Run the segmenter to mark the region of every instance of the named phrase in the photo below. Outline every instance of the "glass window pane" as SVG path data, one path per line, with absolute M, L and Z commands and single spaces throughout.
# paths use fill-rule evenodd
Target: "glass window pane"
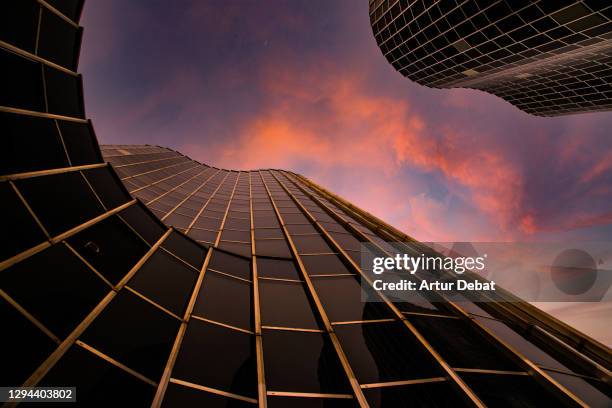
M 83 103 L 81 91 L 81 77 L 71 75 L 45 65 L 43 65 L 44 69 L 44 75 L 48 108 L 48 112 L 50 113 L 73 117 L 83 118 Z
M 255 232 L 255 238 L 257 239 L 274 238 L 283 238 L 284 236 L 282 230 L 277 228 L 271 228 L 267 229 L 256 229 Z
M 337 255 L 331 254 L 329 255 L 306 255 L 300 256 L 303 262 L 306 270 L 309 275 L 344 274 L 351 273 Z
M 225 223 L 224 225 L 224 229 L 250 230 L 250 219 L 240 219 L 234 218 L 232 219 L 228 218 Z
M 58 337 L 63 338 L 67 336 L 102 299 L 111 289 L 72 252 L 64 244 L 57 244 L 12 266 L 0 274 L 0 285 L 5 292 L 41 322 Z
M 156 388 L 77 345 L 73 345 L 59 361 L 41 381 L 38 386 L 57 386 L 64 387 L 68 384 L 77 388 L 77 399 L 80 406 L 116 406 L 118 395 L 121 395 L 121 405 L 133 407 L 149 405 L 153 399 Z M 113 392 L 109 392 L 112 388 Z
M 224 230 L 222 234 L 222 239 L 228 241 L 233 241 L 250 242 L 250 231 L 240 231 L 228 230 Z
M 302 279 L 293 261 L 258 257 L 257 260 L 257 268 L 258 276 L 263 277 L 300 280 Z
M 52 236 L 57 235 L 102 214 L 104 210 L 79 171 L 25 179 L 16 181 L 16 185 L 32 208 L 34 212 Z
M 350 393 L 350 386 L 330 339 L 324 333 L 296 332 L 264 329 L 263 334 L 264 362 L 268 390 L 279 391 L 311 392 L 322 393 Z
M 9 4 L 3 4 L 3 9 L 0 15 L 0 38 L 5 41 L 13 45 L 30 52 L 34 52 L 35 47 L 38 22 L 39 4 L 34 1 L 20 1 L 10 5 L 10 9 L 7 9 Z
M 173 383 L 169 383 L 162 403 L 162 407 L 195 407 L 218 408 L 255 408 L 256 404 L 203 391 L 193 388 Z
M 231 275 L 250 280 L 251 276 L 250 261 L 238 256 L 233 255 L 220 251 L 214 250 L 213 253 L 212 258 L 208 266 L 210 269 L 214 269 Z
M 317 233 L 317 231 L 313 225 L 309 223 L 307 224 L 291 225 L 287 225 L 287 228 L 291 235 L 292 234 L 315 233 Z
M 355 277 L 345 276 L 341 277 L 328 277 L 316 278 L 312 280 L 315 289 L 330 319 L 334 322 L 348 321 L 369 320 L 394 317 L 392 313 L 388 307 L 371 288 L 368 292 L 363 291 L 359 282 Z M 365 301 L 367 295 L 368 302 Z
M 0 174 L 13 174 L 23 172 L 64 167 L 68 166 L 68 161 L 55 125 L 54 120 L 0 112 L 0 127 L 3 131 L 3 144 L 0 154 Z M 36 149 L 31 148 L 33 143 L 36 143 Z
M 219 244 L 219 248 L 229 252 L 233 253 L 247 257 L 251 257 L 251 245 L 249 244 L 230 242 L 221 241 Z
M 419 343 L 406 326 L 399 322 L 387 322 L 385 323 L 374 323 L 339 325 L 334 327 L 351 365 L 360 383 L 372 383 L 444 376 L 443 372 L 428 351 Z
M 2 204 L 2 210 L 11 215 L 5 218 L 2 245 L 0 245 L 0 257 L 4 260 L 45 241 L 47 238 L 9 184 L 5 182 L 0 184 L 0 201 Z M 4 238 L 10 236 L 10 239 Z
M 0 66 L 2 66 L 3 74 L 0 80 L 0 105 L 26 109 L 41 112 L 45 112 L 43 84 L 41 70 L 41 64 L 1 49 L 0 52 Z
M 165 232 L 166 228 L 141 204 L 135 204 L 122 211 L 118 214 L 129 225 L 145 240 L 151 245 L 157 242 Z
M 321 235 L 299 235 L 297 236 L 292 236 L 293 241 L 297 249 L 299 254 L 306 253 L 328 253 L 333 252 L 329 245 L 324 240 Z
M 219 274 L 209 270 L 206 274 L 203 280 L 202 286 L 194 307 L 193 314 L 205 318 L 249 330 L 252 330 L 252 284 L 241 280 Z
M 408 319 L 427 340 L 432 346 L 452 367 L 463 368 L 472 368 L 506 370 L 520 370 L 519 366 L 512 361 L 466 321 L 459 319 L 451 319 L 421 316 L 407 315 Z
M 197 279 L 198 273 L 169 254 L 162 250 L 158 249 L 144 264 L 136 273 L 134 277 L 128 282 L 128 286 L 135 290 L 174 313 L 178 316 L 182 317 L 193 290 L 193 288 Z
M 83 171 L 83 173 L 98 196 L 108 210 L 112 209 L 130 201 L 131 197 L 121 187 L 120 181 L 112 174 L 109 167 L 91 169 Z
M 174 318 L 132 293 L 124 289 L 119 292 L 86 330 L 81 338 L 86 343 L 154 381 L 158 381 L 166 364 L 171 347 L 174 342 L 180 321 Z
M 144 242 L 117 216 L 112 216 L 69 238 L 67 242 L 98 271 L 113 284 L 118 283 L 145 254 L 149 250 L 149 246 Z
M 299 408 L 327 408 L 331 407 L 336 408 L 355 408 L 359 406 L 354 399 L 324 398 L 314 398 L 310 397 L 306 398 L 294 397 L 272 396 L 268 396 L 267 405 L 270 408 L 282 408 L 286 407 Z
M 207 251 L 199 245 L 180 234 L 173 231 L 162 244 L 162 247 L 168 250 L 198 270 L 201 268 Z
M 288 245 L 284 239 L 262 240 L 256 239 L 255 251 L 256 255 L 264 256 L 279 257 L 289 258 L 291 255 Z
M 303 283 L 264 280 L 260 280 L 259 284 L 262 324 L 272 326 L 306 328 L 320 328 L 314 313 L 314 305 L 308 300 Z
M 85 124 L 58 120 L 58 124 L 61 131 L 61 135 L 73 166 L 99 162 L 103 161 L 98 150 L 97 143 L 95 136 L 89 124 Z
M 77 46 L 80 45 L 80 31 L 76 28 L 54 13 L 42 6 L 42 11 L 39 30 L 38 55 L 57 64 L 72 70 L 76 69 L 76 63 L 78 56 Z
M 191 318 L 171 377 L 244 396 L 257 398 L 257 381 L 255 361 L 255 336 L 245 333 L 194 319 Z
M 217 237 L 218 233 L 217 231 L 212 231 L 197 229 L 192 229 L 188 231 L 188 236 L 198 241 L 204 241 L 214 243 Z
M 0 320 L 5 328 L 10 328 L 10 335 L 4 335 L 0 352 L 0 358 L 2 362 L 2 368 L 0 372 L 0 383 L 10 386 L 20 386 L 57 347 L 57 344 L 7 302 L 0 297 Z
M 572 372 L 569 368 L 562 364 L 535 344 L 527 340 L 505 323 L 495 320 L 487 318 L 475 317 L 474 319 L 484 326 L 491 330 L 494 334 L 513 347 L 530 360 L 536 363 L 544 366 L 548 368 L 552 368 Z M 588 374 L 586 371 L 581 374 Z
M 363 390 L 366 398 L 371 408 L 396 407 L 400 408 L 424 407 L 451 408 L 469 406 L 465 402 L 448 383 L 428 383 L 424 384 L 415 384 L 407 386 L 395 387 L 387 387 L 367 389 Z
M 536 407 L 558 405 L 558 400 L 537 383 L 532 377 L 528 376 L 500 375 L 475 374 L 461 373 L 460 375 L 467 384 L 487 406 Z
M 604 407 L 610 404 L 610 397 L 609 397 L 582 378 L 574 376 L 546 370 L 548 375 L 570 390 L 591 407 Z M 607 386 L 602 383 L 602 388 Z

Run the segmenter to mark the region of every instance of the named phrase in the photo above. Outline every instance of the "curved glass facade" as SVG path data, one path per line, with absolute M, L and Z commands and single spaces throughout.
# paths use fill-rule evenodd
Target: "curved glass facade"
M 542 116 L 553 116 L 583 112 L 610 110 L 612 106 L 612 5 L 607 1 L 575 0 L 552 1 L 454 0 L 370 0 L 370 19 L 376 41 L 387 60 L 403 75 L 420 84 L 437 88 L 473 88 L 497 95 L 527 113 Z
M 1 4 L 0 47 L 1 70 L 0 121 L 3 142 L 0 176 L 0 190 L 4 219 L 0 260 L 0 301 L 3 326 L 0 386 L 74 386 L 80 406 L 268 406 L 341 407 L 534 405 L 610 406 L 610 350 L 526 303 L 450 303 L 441 298 L 435 305 L 390 302 L 362 303 L 360 283 L 368 283 L 359 266 L 361 242 L 368 242 L 385 254 L 422 247 L 409 237 L 302 176 L 285 170 L 232 171 L 204 165 L 166 148 L 153 146 L 98 146 L 91 122 L 84 117 L 81 76 L 75 72 L 82 29 L 78 25 L 81 1 L 17 0 Z

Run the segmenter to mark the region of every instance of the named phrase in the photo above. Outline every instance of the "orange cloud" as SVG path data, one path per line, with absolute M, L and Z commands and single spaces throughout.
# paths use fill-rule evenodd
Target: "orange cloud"
M 440 137 L 431 137 L 425 120 L 411 112 L 408 102 L 386 96 L 368 95 L 364 90 L 363 79 L 357 75 L 346 76 L 330 75 L 324 65 L 308 75 L 298 75 L 287 69 L 273 69 L 264 84 L 271 105 L 263 114 L 243 125 L 236 143 L 220 145 L 214 155 L 216 165 L 234 168 L 240 162 L 242 168 L 304 168 L 312 179 L 324 185 L 333 185 L 338 192 L 353 195 L 359 204 L 379 215 L 393 214 L 393 218 L 433 239 L 452 239 L 450 231 L 440 231 L 438 219 L 424 220 L 432 214 L 417 214 L 410 210 L 410 197 L 420 195 L 421 190 L 410 191 L 409 186 L 397 186 L 411 182 L 408 178 L 398 179 L 401 172 L 408 166 L 427 172 L 438 172 L 451 181 L 468 188 L 468 193 L 455 191 L 505 228 L 519 212 L 522 184 L 519 172 L 503 159 L 503 155 L 479 146 L 476 136 L 469 138 L 450 130 Z M 412 219 L 422 219 L 420 223 L 406 222 L 409 211 Z M 342 184 L 338 182 L 343 174 L 351 174 Z M 409 194 L 398 198 L 397 191 Z M 436 217 L 441 210 L 435 209 Z M 471 232 L 465 231 L 466 238 Z

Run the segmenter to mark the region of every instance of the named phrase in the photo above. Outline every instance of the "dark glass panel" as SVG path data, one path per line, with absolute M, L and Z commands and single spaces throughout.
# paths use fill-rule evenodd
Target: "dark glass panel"
M 40 382 L 39 386 L 58 386 L 62 387 L 69 386 L 76 387 L 76 397 L 80 406 L 116 406 L 119 399 L 122 406 L 137 407 L 149 407 L 155 394 L 155 387 L 141 380 L 79 346 L 73 345 L 59 361 Z
M 170 251 L 194 267 L 199 270 L 203 264 L 206 253 L 206 250 L 196 243 L 180 234 L 173 231 L 166 239 L 161 246 Z
M 68 74 L 47 66 L 44 67 L 46 91 L 47 100 L 49 113 L 80 118 L 84 116 L 83 108 L 83 104 L 81 92 L 81 77 Z
M 326 398 L 314 398 L 310 397 L 306 398 L 277 396 L 268 396 L 267 405 L 270 408 L 282 408 L 286 407 L 299 408 L 347 408 L 358 407 L 358 405 L 354 399 Z
M 488 318 L 474 317 L 475 320 L 492 331 L 495 335 L 514 348 L 527 358 L 533 362 L 547 367 L 565 371 L 572 371 L 555 359 L 545 351 L 540 348 L 533 343 L 523 337 L 508 325 L 499 321 Z M 581 374 L 588 374 L 586 371 Z
M 229 252 L 241 255 L 247 257 L 251 257 L 251 245 L 249 244 L 230 242 L 220 241 L 219 248 Z
M 253 398 L 257 396 L 257 381 L 255 359 L 255 336 L 195 319 L 191 319 L 183 340 L 181 349 L 177 358 L 172 375 L 175 378 Z
M 138 203 L 133 205 L 117 214 L 130 225 L 141 236 L 151 245 L 157 242 L 166 231 L 165 227 L 152 215 L 147 211 L 145 210 L 143 204 Z
M 52 236 L 57 235 L 102 214 L 104 210 L 80 172 L 65 173 L 19 180 L 15 182 L 17 186 L 37 216 Z
M 318 232 L 317 231 L 312 224 L 300 224 L 298 225 L 287 225 L 287 227 L 288 231 L 292 234 L 314 233 Z
M 567 374 L 563 374 L 553 371 L 547 371 L 547 374 L 571 391 L 591 407 L 608 407 L 611 401 L 610 397 L 606 395 L 582 378 Z M 601 384 L 603 388 L 606 385 Z
M 100 301 L 111 289 L 97 276 L 63 244 L 57 244 L 37 254 L 18 263 L 0 274 L 0 285 L 3 290 L 57 336 L 64 339 Z
M 331 235 L 338 244 L 344 249 L 348 249 L 357 251 L 361 251 L 362 247 L 362 243 L 357 239 L 351 235 L 343 233 L 332 233 Z
M 177 316 L 182 317 L 192 293 L 197 277 L 198 273 L 171 255 L 162 250 L 157 250 L 144 264 L 138 271 L 132 279 L 128 282 L 128 286 L 176 314 Z
M 235 241 L 250 242 L 250 231 L 240 231 L 228 230 L 224 230 L 222 234 L 222 239 L 224 240 L 231 241 Z
M 3 260 L 11 257 L 46 240 L 46 236 L 37 224 L 8 182 L 0 182 L 0 201 L 2 204 L 2 209 L 11 216 L 5 218 L 4 230 L 1 236 L 0 256 Z
M 76 69 L 78 54 L 78 49 L 81 31 L 44 7 L 41 18 L 38 48 L 38 55 L 54 63 L 72 70 Z
M 257 268 L 258 276 L 263 277 L 300 280 L 301 278 L 293 261 L 258 257 L 257 260 Z
M 292 257 L 285 239 L 261 240 L 256 239 L 255 251 L 256 255 L 276 257 L 282 257 L 287 258 Z
M 285 391 L 327 393 L 351 393 L 349 384 L 330 339 L 324 333 L 299 332 L 276 330 L 263 330 L 264 363 L 268 390 Z
M 334 274 L 346 274 L 351 273 L 337 255 L 332 254 L 330 255 L 306 255 L 301 257 L 306 270 L 309 275 Z
M 255 228 L 278 227 L 279 225 L 278 219 L 277 219 L 276 215 L 268 216 L 258 216 L 256 211 L 254 219 L 254 226 Z M 248 224 L 246 228 L 249 228 Z
M 109 167 L 108 167 L 85 170 L 82 172 L 98 196 L 108 210 L 115 208 L 131 200 L 130 196 L 122 187 L 119 180 L 116 179 Z
M 66 16 L 74 22 L 78 22 L 83 2 L 82 0 L 47 0 L 47 2 Z
M 224 225 L 224 228 L 227 229 L 248 230 L 250 227 L 250 220 L 248 219 L 240 219 L 235 218 L 231 219 L 227 219 Z
M 0 40 L 4 41 L 29 52 L 33 52 L 35 47 L 36 37 L 40 6 L 36 0 L 20 0 L 12 2 L 3 2 L 0 8 Z
M 41 64 L 1 49 L 0 50 L 0 65 L 4 73 L 0 78 L 0 105 L 19 108 L 41 112 L 45 111 L 44 97 Z
M 346 277 L 332 277 L 316 278 L 312 280 L 318 295 L 330 319 L 335 322 L 346 321 L 368 320 L 393 317 L 393 316 L 387 305 L 383 302 L 373 289 L 363 290 L 358 280 L 353 277 L 348 276 Z
M 333 252 L 329 245 L 325 241 L 320 235 L 306 235 L 304 236 L 292 236 L 293 241 L 299 253 L 328 253 Z
M 73 166 L 102 162 L 103 161 L 99 153 L 96 143 L 95 136 L 92 129 L 89 124 L 71 122 L 67 121 L 58 121 L 58 123 L 65 146 Z
M 450 319 L 408 315 L 408 320 L 413 324 L 432 346 L 452 367 L 509 370 L 521 370 L 518 366 L 497 348 L 466 321 L 461 319 Z
M 210 263 L 207 267 L 245 279 L 251 279 L 250 261 L 249 261 L 244 258 L 219 251 L 214 251 Z
M 266 229 L 256 229 L 255 232 L 255 237 L 256 239 L 277 238 L 281 238 L 285 237 L 281 229 L 277 228 L 268 228 Z
M 53 120 L 0 112 L 0 127 L 3 131 L 3 140 L 0 152 L 0 174 L 10 174 L 69 166 L 66 155 Z
M 97 349 L 154 381 L 158 381 L 163 371 L 171 348 L 176 336 L 180 321 L 174 318 L 132 293 L 124 289 L 120 291 L 110 303 L 86 330 L 81 338 L 84 342 Z
M 212 230 L 218 230 L 221 224 L 221 219 L 216 219 L 203 217 L 199 217 L 196 222 L 195 221 L 194 227 L 198 228 L 202 228 Z M 225 228 L 230 228 L 226 223 Z
M 192 229 L 188 231 L 188 236 L 198 241 L 201 241 L 214 242 L 218 234 L 216 231 L 212 231 L 196 229 Z
M 202 286 L 194 307 L 193 314 L 216 321 L 250 330 L 252 327 L 252 288 L 251 283 L 219 274 L 209 270 L 204 277 Z
M 384 323 L 373 323 L 342 325 L 336 325 L 334 328 L 352 367 L 360 383 L 372 383 L 443 376 L 443 372 L 434 359 L 401 322 L 386 322 Z
M 475 374 L 460 373 L 460 375 L 467 384 L 487 406 L 521 407 L 561 406 L 560 402 L 555 398 L 542 387 L 538 385 L 532 377 L 528 376 L 505 375 Z
M 2 362 L 2 369 L 0 369 L 0 383 L 6 386 L 20 386 L 51 353 L 58 345 L 3 299 L 0 299 L 0 320 L 5 330 L 10 331 L 10 336 L 5 332 L 0 350 L 0 358 Z
M 303 283 L 263 280 L 259 280 L 260 303 L 262 320 L 262 324 L 272 326 L 306 328 L 320 328 L 314 313 L 314 305 L 308 300 Z
M 117 216 L 111 216 L 76 234 L 68 239 L 69 244 L 113 284 L 118 283 L 145 254 L 149 249 L 148 245 L 144 242 Z
M 308 218 L 304 215 L 300 213 L 284 213 L 282 215 L 284 222 L 288 224 L 295 223 L 301 223 L 299 224 L 307 223 L 309 222 Z
M 255 408 L 256 404 L 207 392 L 173 383 L 169 383 L 162 403 L 162 407 L 195 407 L 197 406 L 211 408 Z
M 465 402 L 451 387 L 448 383 L 428 383 L 424 384 L 416 384 L 407 386 L 395 387 L 388 387 L 365 389 L 364 394 L 371 408 L 400 407 L 408 408 L 413 407 L 451 408 L 469 406 Z

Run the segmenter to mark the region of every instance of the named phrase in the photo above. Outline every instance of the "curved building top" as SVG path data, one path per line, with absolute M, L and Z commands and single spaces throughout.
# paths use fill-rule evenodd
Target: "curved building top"
M 478 89 L 499 96 L 525 112 L 541 116 L 554 116 L 575 113 L 610 110 L 612 106 L 612 3 L 605 1 L 584 0 L 564 1 L 441 0 L 435 1 L 413 0 L 373 0 L 369 3 L 371 24 L 376 41 L 386 59 L 403 75 L 420 84 L 437 88 L 454 88 L 458 87 Z

